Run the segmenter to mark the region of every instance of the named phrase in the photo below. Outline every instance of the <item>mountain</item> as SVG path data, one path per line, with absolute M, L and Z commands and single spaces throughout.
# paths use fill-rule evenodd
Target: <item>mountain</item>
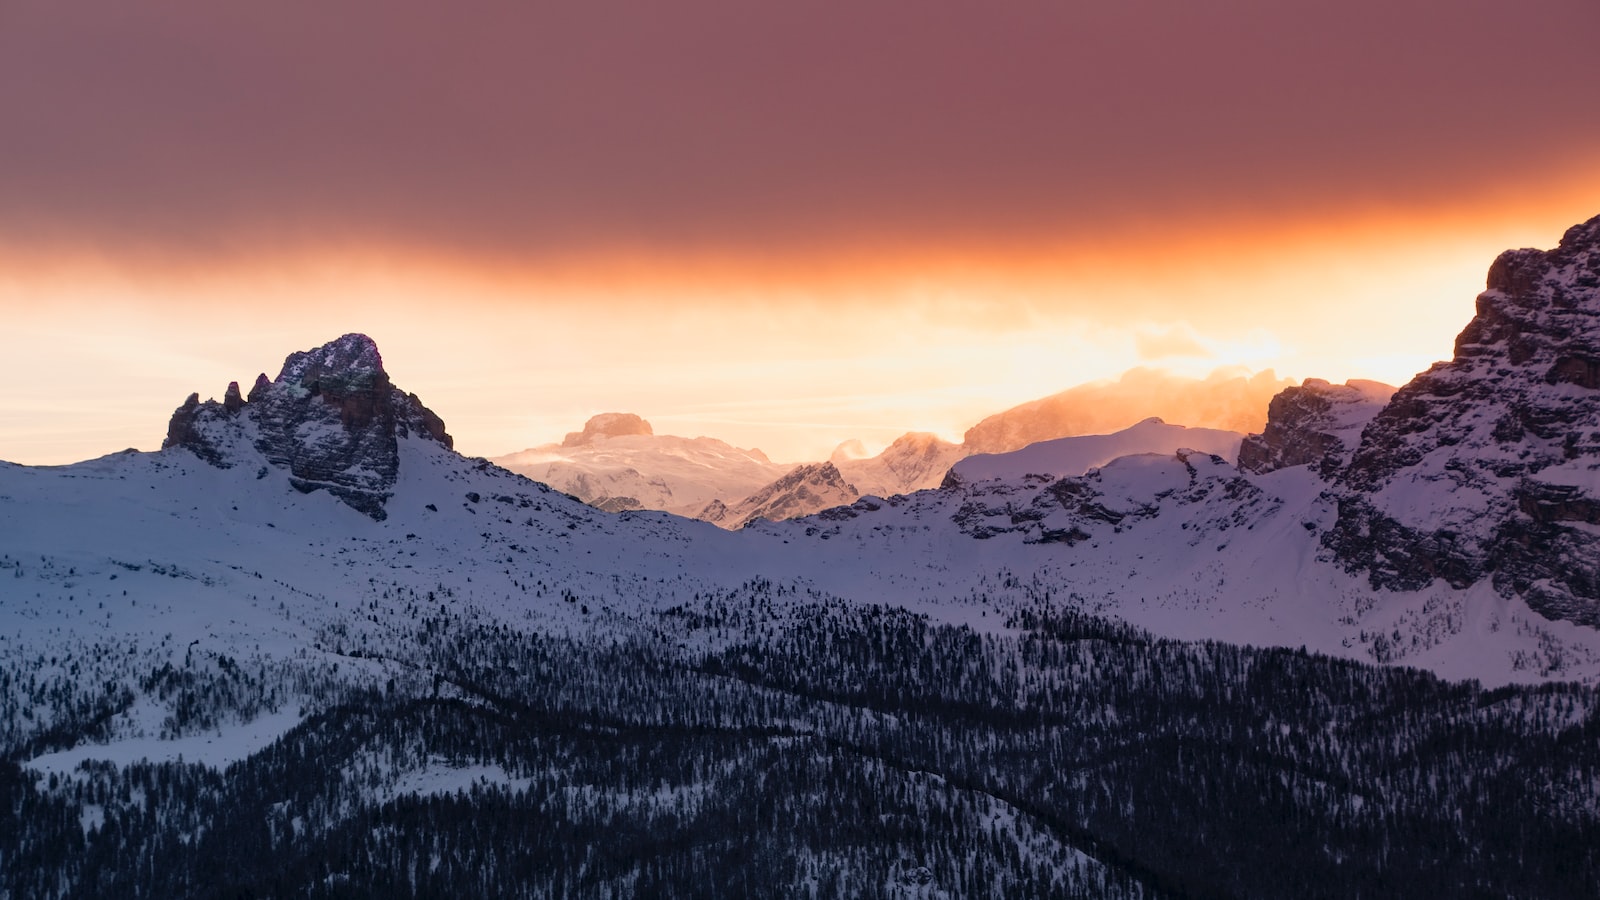
M 1087 384 L 1020 405 L 981 420 L 964 434 L 964 443 L 969 453 L 1000 453 L 1018 449 L 1033 443 L 1068 436 L 1116 432 L 1151 416 L 1192 426 L 1242 432 L 1253 432 L 1264 426 L 1266 405 L 1275 394 L 1294 383 L 1289 379 L 1278 379 L 1270 369 L 1246 378 L 1220 371 L 1203 380 L 1185 378 L 1150 369 L 1137 368 L 1127 372 L 1116 381 Z
M 828 463 L 807 464 L 798 476 L 796 466 L 774 463 L 758 450 L 742 450 L 710 437 L 687 438 L 655 434 L 649 423 L 634 414 L 608 413 L 591 418 L 582 432 L 569 433 L 563 442 L 495 458 L 491 461 L 610 512 L 637 509 L 662 510 L 736 528 L 753 516 L 788 518 L 847 503 L 864 493 L 889 495 L 937 487 L 951 463 L 965 455 L 962 448 L 929 434 L 908 432 L 875 457 L 838 450 Z
M 803 517 L 831 507 L 848 505 L 863 495 L 887 497 L 938 487 L 947 477 L 951 467 L 966 455 L 966 447 L 944 441 L 929 433 L 906 433 L 878 455 L 867 458 L 858 441 L 847 442 L 836 449 L 830 462 L 802 465 L 731 506 L 717 499 L 698 510 L 693 517 L 734 530 L 757 518 L 776 520 Z
M 568 433 L 560 445 L 564 448 L 569 448 L 593 446 L 596 442 L 608 438 L 635 436 L 652 436 L 654 432 L 650 424 L 637 415 L 629 413 L 603 413 L 592 417 L 587 421 L 581 432 Z
M 266 463 L 288 471 L 290 484 L 303 493 L 324 490 L 378 521 L 385 517 L 384 505 L 399 473 L 398 439 L 414 434 L 451 448 L 452 442 L 440 418 L 421 404 L 417 396 L 399 391 L 390 382 L 375 344 L 363 334 L 348 334 L 322 347 L 288 356 L 275 380 L 259 375 L 247 398 L 241 397 L 238 382 L 228 384 L 224 400 L 201 403 L 194 393 L 173 414 L 163 448 L 181 447 L 213 465 L 226 469 L 241 459 L 240 447 L 249 443 Z
M 771 496 L 797 487 L 792 479 L 779 486 L 795 466 L 772 463 L 760 450 L 741 450 L 714 439 L 656 435 L 648 422 L 633 414 L 605 413 L 591 419 L 581 432 L 568 433 L 564 441 L 499 457 L 491 461 L 609 511 L 648 509 L 667 511 L 737 528 L 747 518 L 727 512 L 736 507 L 764 507 L 767 518 L 793 517 L 817 511 L 823 495 L 845 503 L 843 491 L 816 481 L 805 499 L 771 505 Z M 1138 368 L 1115 382 L 1082 386 L 988 417 L 968 432 L 963 444 L 953 444 L 928 433 L 908 432 L 875 456 L 869 456 L 859 440 L 844 441 L 828 460 L 857 495 L 891 496 L 940 486 L 953 464 L 973 454 L 1009 452 L 1039 441 L 1117 431 L 1138 422 L 1130 410 L 1154 410 L 1190 425 L 1242 432 L 1260 428 L 1267 403 L 1279 388 L 1293 384 L 1265 372 L 1247 378 L 1218 373 L 1203 381 Z M 1157 449 L 1152 446 L 1129 449 L 1135 452 Z
M 356 334 L 288 358 L 277 380 L 177 409 L 161 452 L 124 452 L 62 468 L 0 464 L 0 804 L 0 894 L 8 896 L 1031 896 L 1590 896 L 1600 869 L 1592 774 L 1600 768 L 1600 631 L 1585 622 L 1591 409 L 1583 362 L 1600 333 L 1592 314 L 1598 219 L 1569 233 L 1558 250 L 1502 256 L 1455 356 L 1381 401 L 1378 387 L 1312 383 L 1279 395 L 1244 467 L 1194 446 L 1086 463 L 1069 442 L 969 462 L 987 474 L 900 496 L 864 497 L 790 521 L 756 517 L 736 532 L 655 511 L 607 513 L 501 467 L 456 453 L 440 418 L 392 383 L 372 342 Z M 815 484 L 849 488 L 837 466 L 820 464 L 766 500 L 771 509 Z M 574 438 L 593 446 L 658 437 L 615 417 Z
M 697 518 L 731 529 L 737 529 L 756 519 L 792 519 L 833 507 L 846 505 L 856 500 L 859 494 L 853 486 L 845 482 L 838 468 L 831 462 L 799 466 L 730 508 L 716 500 L 701 510 Z
M 1306 379 L 1300 386 L 1287 388 L 1273 398 L 1268 408 L 1268 420 L 1263 431 L 1244 440 L 1238 451 L 1238 466 L 1244 471 L 1263 474 L 1286 467 L 1310 465 L 1323 477 L 1333 477 L 1349 463 L 1366 424 L 1379 413 L 1395 392 L 1394 387 L 1373 381 L 1351 380 L 1342 385 L 1333 385 L 1322 379 Z
M 1600 468 L 1600 221 L 1599 217 L 1568 229 L 1555 250 L 1508 250 L 1493 263 L 1473 318 L 1456 340 L 1453 360 L 1437 364 L 1402 387 L 1365 428 L 1350 463 L 1335 477 L 1339 517 L 1324 542 L 1344 566 L 1368 574 L 1373 588 L 1416 589 L 1439 579 L 1461 589 L 1488 579 L 1504 597 L 1520 597 L 1544 616 L 1600 626 Z
M 952 464 L 967 454 L 963 446 L 944 441 L 931 433 L 911 432 L 899 437 L 877 456 L 852 455 L 844 451 L 850 442 L 835 451 L 831 460 L 843 478 L 864 495 L 889 496 L 937 487 Z
M 1236 432 L 1171 425 L 1153 417 L 1114 434 L 1067 437 L 1035 443 L 1020 450 L 998 454 L 979 454 L 966 457 L 952 467 L 945 481 L 946 485 L 998 479 L 1020 481 L 1031 475 L 1057 478 L 1082 475 L 1092 468 L 1105 465 L 1120 457 L 1151 453 L 1169 456 L 1183 449 L 1195 450 L 1233 460 L 1237 455 L 1244 435 Z
M 654 509 L 692 517 L 716 500 L 734 504 L 784 476 L 791 467 L 771 462 L 759 449 L 744 450 L 709 437 L 688 438 L 655 434 L 650 423 L 631 413 L 606 413 L 592 417 L 581 432 L 569 433 L 561 444 L 551 444 L 496 458 L 490 461 L 606 510 Z

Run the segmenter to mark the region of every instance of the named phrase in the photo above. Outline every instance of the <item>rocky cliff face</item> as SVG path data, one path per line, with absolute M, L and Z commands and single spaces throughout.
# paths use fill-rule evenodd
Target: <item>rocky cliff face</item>
M 442 420 L 415 397 L 392 386 L 374 341 L 362 334 L 348 334 L 319 348 L 289 355 L 275 380 L 260 374 L 247 398 L 241 397 L 237 383 L 230 383 L 223 402 L 200 401 L 195 393 L 174 413 L 162 448 L 183 447 L 213 465 L 228 468 L 239 459 L 239 445 L 248 441 L 270 465 L 287 470 L 291 485 L 304 492 L 326 490 L 356 509 L 378 520 L 385 518 L 384 505 L 399 472 L 398 438 L 414 436 L 453 446 Z
M 1373 585 L 1411 590 L 1439 577 L 1459 587 L 1489 577 L 1502 593 L 1523 595 L 1531 607 L 1547 616 L 1600 626 L 1600 406 L 1600 216 L 1568 230 L 1555 250 L 1508 250 L 1493 263 L 1474 318 L 1457 339 L 1454 356 L 1404 385 L 1366 427 L 1352 460 L 1334 480 L 1340 514 L 1323 542 L 1348 569 L 1369 571 Z
M 1261 474 L 1292 466 L 1309 465 L 1325 478 L 1333 477 L 1343 470 L 1359 443 L 1362 429 L 1383 407 L 1396 391 L 1394 387 L 1373 381 L 1353 380 L 1343 385 L 1334 385 L 1322 379 L 1308 379 L 1300 386 L 1285 389 L 1272 399 L 1268 408 L 1268 420 L 1262 433 L 1249 436 L 1240 444 L 1237 466 L 1243 471 Z

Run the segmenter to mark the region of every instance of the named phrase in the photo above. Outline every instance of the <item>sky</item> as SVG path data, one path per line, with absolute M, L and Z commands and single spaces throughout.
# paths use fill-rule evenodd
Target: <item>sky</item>
M 377 340 L 393 380 L 442 415 L 464 453 L 493 456 L 556 440 L 599 411 L 636 411 L 663 433 L 716 436 L 784 460 L 816 459 L 849 437 L 878 448 L 908 429 L 954 437 L 989 412 L 1144 365 L 1200 376 L 1217 369 L 1399 382 L 1448 354 L 1496 253 L 1514 246 L 1552 247 L 1566 227 L 1600 213 L 1600 125 L 1593 98 L 1600 6 L 1591 0 L 1346 0 L 1342 2 L 815 2 L 800 4 L 619 0 L 428 3 L 394 0 L 244 4 L 176 0 L 112 3 L 5 0 L 0 18 L 0 459 L 40 465 L 159 445 L 169 413 L 192 391 L 219 398 L 228 381 L 276 373 L 285 355 L 357 330 Z

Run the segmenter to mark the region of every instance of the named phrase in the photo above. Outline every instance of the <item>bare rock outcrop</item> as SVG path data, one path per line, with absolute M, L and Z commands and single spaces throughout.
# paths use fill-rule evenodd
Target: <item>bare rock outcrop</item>
M 318 348 L 289 355 L 275 380 L 259 375 L 247 398 L 241 396 L 237 382 L 230 383 L 221 403 L 192 396 L 173 414 L 163 448 L 183 447 L 212 465 L 227 468 L 238 462 L 240 443 L 247 440 L 268 464 L 287 471 L 290 484 L 303 492 L 325 490 L 374 519 L 385 519 L 384 504 L 397 477 L 399 466 L 398 439 L 412 436 L 453 446 L 442 420 L 416 397 L 392 385 L 375 343 L 365 335 L 349 334 Z
M 1325 478 L 1335 476 L 1349 461 L 1359 443 L 1362 429 L 1383 407 L 1395 392 L 1395 387 L 1374 381 L 1352 380 L 1343 385 L 1334 385 L 1322 379 L 1306 379 L 1301 386 L 1287 388 L 1274 397 L 1268 406 L 1268 420 L 1262 432 L 1245 437 L 1239 448 L 1238 466 L 1241 470 L 1259 474 L 1300 465 L 1309 465 Z

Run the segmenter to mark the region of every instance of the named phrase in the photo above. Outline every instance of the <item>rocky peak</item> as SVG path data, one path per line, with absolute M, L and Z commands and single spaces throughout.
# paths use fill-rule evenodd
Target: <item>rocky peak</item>
M 830 462 L 799 465 L 763 490 L 761 495 L 783 492 L 809 485 L 825 485 L 831 488 L 843 490 L 849 488 L 836 466 Z
M 886 497 L 936 487 L 952 464 L 965 455 L 965 448 L 941 439 L 932 433 L 912 432 L 900 436 L 877 456 L 867 457 L 859 441 L 841 444 L 829 460 L 835 464 L 845 480 L 862 493 Z
M 727 518 L 729 510 L 725 503 L 719 499 L 713 499 L 696 514 L 695 518 L 709 523 L 720 524 Z
M 1476 315 L 1457 338 L 1453 360 L 1436 364 L 1399 390 L 1366 427 L 1350 463 L 1337 478 L 1340 516 L 1324 542 L 1348 568 L 1368 571 L 1375 586 L 1415 589 L 1438 577 L 1460 587 L 1489 576 L 1500 592 L 1524 596 L 1530 606 L 1547 616 L 1600 625 L 1600 549 L 1590 531 L 1600 523 L 1600 216 L 1568 230 L 1555 250 L 1515 250 L 1502 254 L 1490 268 L 1486 290 L 1477 297 Z
M 247 398 L 241 397 L 237 381 L 229 385 L 222 403 L 211 400 L 201 403 L 195 393 L 173 415 L 163 447 L 184 447 L 211 464 L 226 468 L 235 463 L 240 442 L 253 436 L 253 446 L 270 464 L 288 471 L 291 485 L 302 491 L 326 490 L 375 519 L 385 518 L 383 506 L 398 475 L 398 438 L 414 436 L 453 446 L 442 420 L 412 395 L 392 386 L 375 343 L 363 334 L 348 334 L 316 349 L 290 354 L 275 380 L 259 375 Z
M 570 448 L 591 445 L 598 439 L 635 435 L 654 435 L 653 429 L 649 423 L 636 414 L 612 412 L 595 415 L 588 420 L 581 432 L 568 433 L 562 443 L 563 447 Z
M 959 452 L 957 446 L 941 439 L 936 434 L 921 432 L 910 432 L 896 439 L 881 455 L 890 468 L 903 474 L 922 473 L 931 465 L 948 465 L 951 454 Z
M 342 382 L 355 386 L 374 384 L 378 379 L 388 380 L 376 342 L 364 334 L 350 333 L 312 350 L 291 353 L 285 360 L 275 384 L 290 381 L 310 386 L 325 378 L 334 383 Z
M 895 439 L 884 453 L 899 456 L 928 456 L 945 447 L 953 446 L 932 433 L 926 432 L 909 432 Z
M 800 465 L 774 482 L 732 507 L 708 507 L 701 516 L 725 528 L 738 528 L 757 518 L 777 520 L 793 518 L 851 503 L 859 498 L 859 491 L 847 482 L 832 462 Z
M 1309 465 L 1326 479 L 1335 476 L 1348 462 L 1359 441 L 1362 428 L 1379 412 L 1395 392 L 1394 387 L 1373 381 L 1352 380 L 1343 385 L 1334 385 L 1322 379 L 1307 379 L 1301 386 L 1285 388 L 1271 400 L 1268 410 L 1268 420 L 1262 432 L 1245 437 L 1239 449 L 1238 467 L 1243 471 L 1261 474 L 1288 467 Z
M 213 441 L 207 439 L 204 433 L 207 424 L 227 415 L 225 408 L 213 400 L 209 400 L 202 404 L 197 393 L 192 393 L 175 411 L 169 421 L 167 435 L 162 444 L 163 449 L 175 446 L 185 446 L 206 462 L 225 468 L 231 465 L 223 456 Z

